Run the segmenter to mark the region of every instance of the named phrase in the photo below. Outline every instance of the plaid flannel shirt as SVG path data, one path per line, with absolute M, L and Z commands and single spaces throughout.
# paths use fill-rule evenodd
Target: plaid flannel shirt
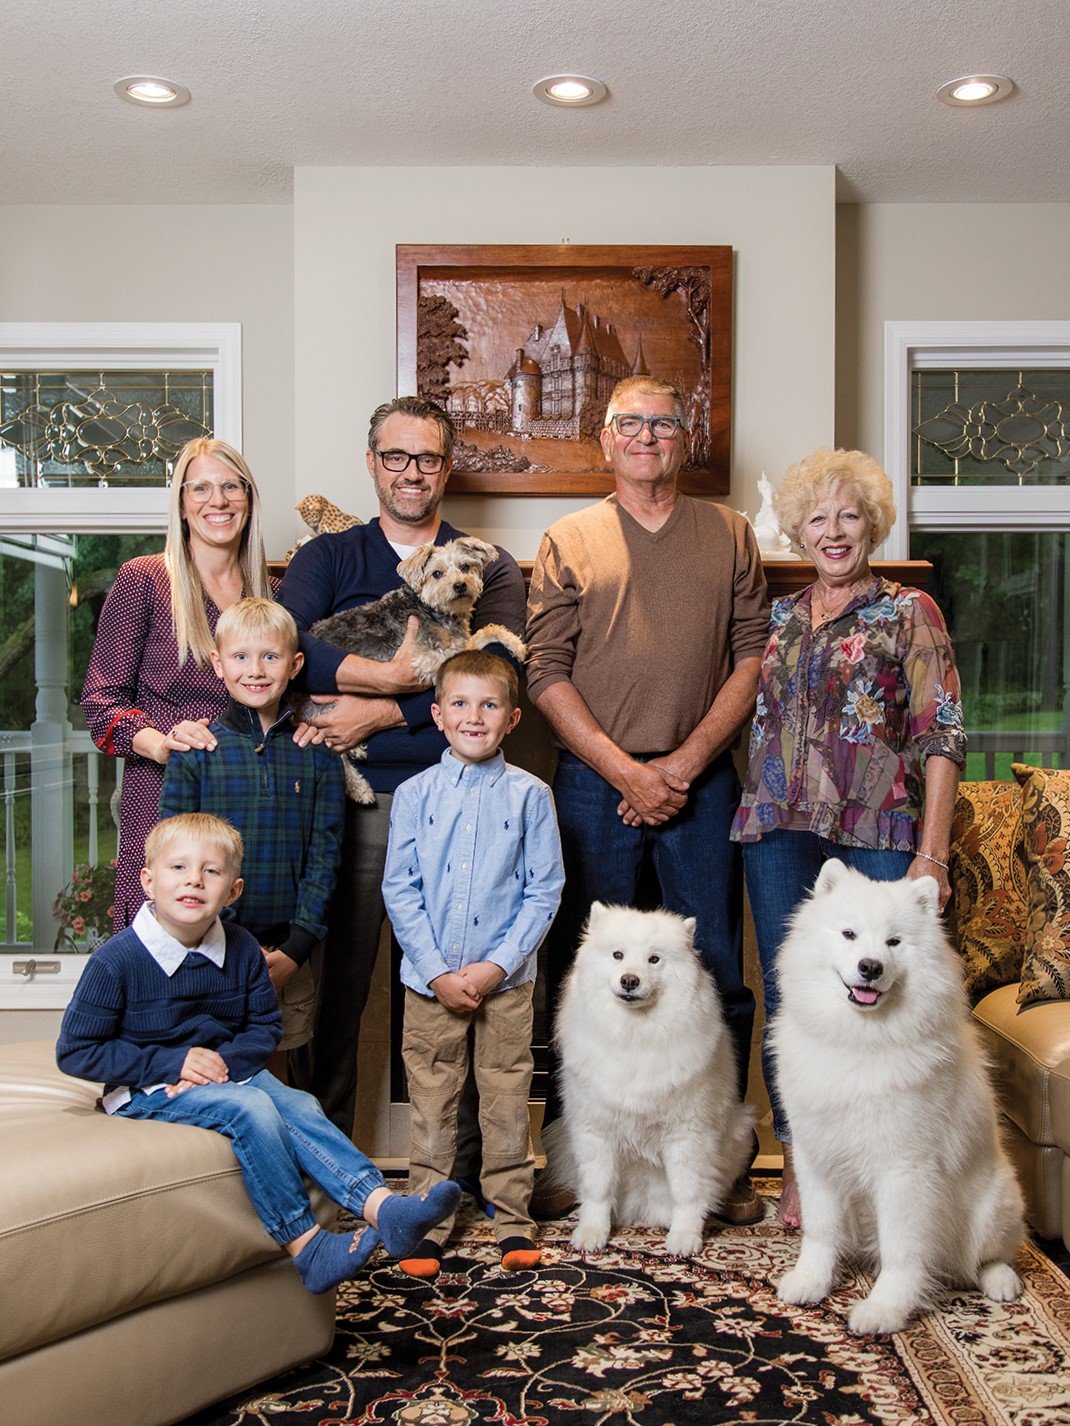
M 338 871 L 345 810 L 344 781 L 340 757 L 320 746 L 299 747 L 293 740 L 293 719 L 285 704 L 277 720 L 265 735 L 256 712 L 230 699 L 225 714 L 209 726 L 218 743 L 215 751 L 191 750 L 170 755 L 160 801 L 160 818 L 192 811 L 211 813 L 228 821 L 240 831 L 245 843 L 243 895 L 223 914 L 248 929 L 266 948 L 278 948 L 302 965 L 326 933 L 329 904 Z

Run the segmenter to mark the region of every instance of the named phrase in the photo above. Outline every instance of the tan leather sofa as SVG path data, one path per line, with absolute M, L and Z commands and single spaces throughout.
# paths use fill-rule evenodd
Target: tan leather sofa
M 1070 998 L 1070 969 L 1065 960 L 1066 929 L 1070 915 L 1070 772 L 1013 764 L 1014 781 L 962 782 L 952 829 L 951 865 L 954 933 L 963 962 L 965 982 L 988 1055 L 1004 1120 L 1005 1142 L 1015 1164 L 1026 1201 L 1027 1218 L 1038 1235 L 1070 1244 Z
M 267 1237 L 245 1193 L 238 1165 L 225 1139 L 198 1128 L 109 1118 L 94 1108 L 99 1089 L 59 1073 L 51 1041 L 0 1047 L 0 1419 L 23 1426 L 167 1426 L 226 1396 L 328 1351 L 334 1337 L 335 1295 L 307 1293 L 292 1265 Z
M 973 1013 L 981 1028 L 1003 1114 L 1005 1143 L 1016 1168 L 1025 1198 L 1028 1221 L 1040 1237 L 1060 1239 L 1070 1248 L 1070 1002 L 1052 1001 L 1018 1007 L 1016 983 L 993 990 L 975 1006 Z

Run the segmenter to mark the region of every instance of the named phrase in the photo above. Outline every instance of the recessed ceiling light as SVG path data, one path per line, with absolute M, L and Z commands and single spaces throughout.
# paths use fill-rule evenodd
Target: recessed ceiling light
M 153 76 L 138 75 L 123 78 L 115 82 L 113 89 L 122 98 L 131 103 L 153 107 L 176 107 L 189 103 L 191 96 L 189 90 L 177 82 Z
M 1009 97 L 1015 90 L 1015 83 L 1005 76 L 985 74 L 975 74 L 958 78 L 943 85 L 937 92 L 937 97 L 946 104 L 958 107 L 975 107 L 1000 101 Z
M 533 85 L 533 92 L 537 98 L 548 104 L 565 107 L 578 107 L 591 105 L 599 102 L 607 96 L 607 86 L 599 80 L 589 76 L 574 74 L 557 74 L 544 77 Z

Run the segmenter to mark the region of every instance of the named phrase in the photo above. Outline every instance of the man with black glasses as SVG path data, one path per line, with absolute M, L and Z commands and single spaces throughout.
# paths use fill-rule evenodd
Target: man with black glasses
M 366 462 L 378 495 L 379 517 L 342 533 L 321 535 L 302 546 L 290 562 L 279 597 L 297 621 L 305 660 L 304 683 L 310 692 L 336 697 L 335 707 L 320 718 L 328 746 L 340 752 L 366 741 L 368 761 L 361 767 L 377 797 L 372 807 L 348 803 L 342 858 L 319 975 L 317 1020 L 312 1045 L 291 1055 L 291 1071 L 298 1085 L 316 1094 L 329 1118 L 347 1134 L 352 1134 L 356 1099 L 358 1038 L 385 913 L 381 891 L 393 792 L 402 781 L 438 761 L 446 745 L 431 716 L 432 693 L 412 675 L 410 636 L 389 664 L 345 654 L 307 632 L 320 618 L 376 600 L 400 585 L 397 563 L 425 543 L 445 544 L 463 533 L 441 519 L 439 508 L 451 467 L 455 433 L 448 414 L 434 403 L 417 397 L 399 397 L 379 407 L 371 417 Z M 524 594 L 522 575 L 513 557 L 499 548 L 499 558 L 486 569 L 483 592 L 471 617 L 473 630 L 496 622 L 523 636 Z M 508 656 L 498 644 L 490 650 Z
M 654 878 L 661 906 L 696 920 L 695 945 L 717 984 L 736 1050 L 741 1098 L 745 1092 L 755 1001 L 743 978 L 741 861 L 728 836 L 741 791 L 730 751 L 754 709 L 760 658 L 767 638 L 769 610 L 757 544 L 746 520 L 730 509 L 678 493 L 677 481 L 687 448 L 684 402 L 671 382 L 638 376 L 619 383 L 610 399 L 600 445 L 614 475 L 615 491 L 605 500 L 558 520 L 544 536 L 533 572 L 528 611 L 528 689 L 560 748 L 554 786 L 567 878 L 561 908 L 544 946 L 548 996 L 556 997 L 593 901 L 634 905 Z M 745 1179 L 720 1215 L 742 1223 L 762 1216 L 757 1196 Z M 532 1213 L 549 1216 L 567 1206 L 537 1186 Z M 553 1094 L 547 1102 L 547 1122 L 557 1113 Z

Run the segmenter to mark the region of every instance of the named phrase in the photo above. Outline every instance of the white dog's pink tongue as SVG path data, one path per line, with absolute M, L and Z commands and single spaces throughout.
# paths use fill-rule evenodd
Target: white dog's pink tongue
M 852 993 L 855 999 L 862 1004 L 869 1005 L 876 1003 L 879 997 L 879 993 L 877 990 L 862 986 L 856 986 L 852 988 Z

